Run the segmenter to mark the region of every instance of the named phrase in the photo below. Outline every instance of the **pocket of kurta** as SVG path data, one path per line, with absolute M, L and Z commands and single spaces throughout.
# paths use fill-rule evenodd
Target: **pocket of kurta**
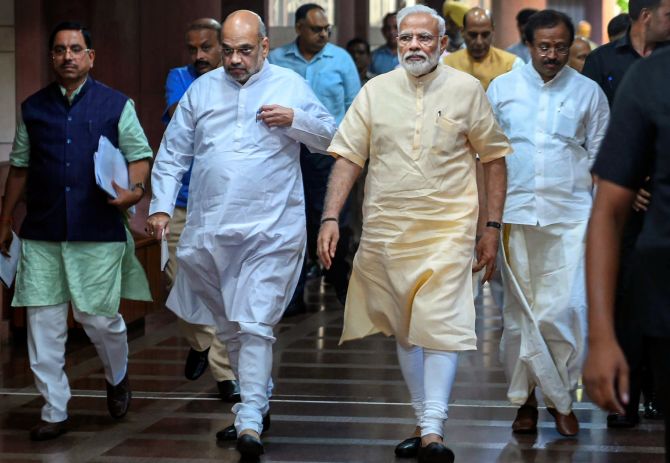
M 558 135 L 564 138 L 571 140 L 575 140 L 577 137 L 578 124 L 578 120 L 575 114 L 569 112 L 569 111 L 564 110 L 558 112 L 556 116 L 555 123 L 554 132 Z
M 459 142 L 460 132 L 459 126 L 457 124 L 442 116 L 438 116 L 435 123 L 438 128 L 435 132 L 435 136 L 433 144 L 433 149 L 438 152 L 446 152 L 450 157 L 457 151 Z

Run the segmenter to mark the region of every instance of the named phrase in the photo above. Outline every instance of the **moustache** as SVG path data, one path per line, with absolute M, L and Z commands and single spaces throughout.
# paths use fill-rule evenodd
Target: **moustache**
M 199 67 L 207 66 L 211 66 L 211 64 L 207 61 L 201 60 L 197 60 L 194 64 L 194 66 Z
M 424 59 L 428 59 L 428 55 L 423 52 L 409 52 L 404 55 L 403 54 L 403 59 L 406 60 L 413 57 L 419 57 Z
M 549 59 L 551 60 L 544 60 L 543 63 L 545 65 L 558 65 L 560 64 L 558 60 L 554 59 Z

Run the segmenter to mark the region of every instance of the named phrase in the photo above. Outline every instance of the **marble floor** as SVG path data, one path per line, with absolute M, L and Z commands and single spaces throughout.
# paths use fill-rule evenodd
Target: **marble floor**
M 27 431 L 37 422 L 42 401 L 34 388 L 23 340 L 0 348 L 0 462 L 86 462 L 117 463 L 236 462 L 240 459 L 233 445 L 217 443 L 214 433 L 231 423 L 230 405 L 217 399 L 215 383 L 207 371 L 197 382 L 184 379 L 183 369 L 188 347 L 178 335 L 175 318 L 167 311 L 149 316 L 144 328 L 133 331 L 130 342 L 130 378 L 134 396 L 130 412 L 124 419 L 115 422 L 107 413 L 101 364 L 87 340 L 76 337 L 70 339 L 67 370 L 74 395 L 70 403 L 70 431 L 55 441 L 30 442 Z M 271 403 L 272 428 L 264 437 L 266 453 L 261 462 L 325 463 L 380 462 L 404 461 L 394 457 L 393 446 L 411 433 L 414 427 L 413 415 L 397 363 L 393 339 L 376 336 L 338 346 L 343 311 L 331 291 L 315 280 L 308 287 L 308 313 L 284 319 L 278 327 L 278 340 L 275 346 L 275 393 Z M 652 463 L 664 461 L 662 423 L 644 420 L 633 430 L 608 430 L 605 425 L 606 415 L 592 405 L 580 391 L 576 411 L 582 430 L 577 438 L 564 438 L 555 431 L 551 416 L 541 408 L 538 436 L 514 436 L 509 429 L 516 410 L 505 400 L 505 377 L 497 357 L 502 323 L 497 308 L 487 292 L 478 308 L 479 350 L 461 355 L 446 428 L 446 439 L 458 462 L 543 462 L 637 462 Z

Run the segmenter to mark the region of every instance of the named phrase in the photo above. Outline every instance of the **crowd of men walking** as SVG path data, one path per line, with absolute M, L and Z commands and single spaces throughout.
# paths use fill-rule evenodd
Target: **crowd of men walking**
M 69 387 L 64 365 L 68 305 L 94 344 L 104 365 L 109 413 L 122 418 L 131 404 L 126 326 L 118 310 L 120 298 L 150 300 L 146 279 L 136 258 L 126 210 L 144 197 L 149 174 L 152 194 L 146 233 L 169 242 L 167 307 L 179 316 L 181 332 L 191 346 L 185 366 L 185 377 L 196 380 L 210 366 L 222 400 L 232 402 L 236 421 L 216 434 L 218 440 L 233 441 L 244 459 L 263 455 L 262 434 L 270 428 L 273 329 L 282 317 L 305 311 L 305 280 L 323 275 L 345 308 L 341 343 L 379 333 L 395 337 L 399 363 L 416 417 L 416 429 L 394 449 L 397 457 L 417 457 L 420 462 L 454 462 L 443 428 L 460 352 L 476 349 L 474 298 L 483 283 L 488 281 L 504 322 L 500 356 L 508 381 L 508 399 L 519 408 L 511 426 L 514 433 L 537 433 L 538 391 L 562 436 L 576 436 L 580 428 L 572 407 L 581 377 L 593 402 L 610 411 L 608 427 L 632 427 L 638 423 L 641 393 L 645 418 L 665 418 L 667 448 L 670 380 L 670 298 L 665 297 L 670 257 L 669 199 L 670 100 L 666 76 L 670 75 L 670 0 L 630 0 L 629 13 L 611 20 L 610 43 L 596 48 L 585 27 L 559 11 L 525 9 L 516 15 L 521 40 L 504 51 L 493 46 L 494 20 L 486 10 L 447 0 L 441 14 L 423 5 L 407 7 L 382 19 L 385 44 L 371 53 L 367 41 L 354 37 L 344 49 L 329 42 L 331 27 L 323 7 L 305 3 L 295 11 L 296 40 L 271 50 L 266 27 L 258 14 L 240 9 L 220 22 L 207 17 L 191 21 L 184 36 L 192 63 L 170 70 L 166 84 L 165 131 L 155 161 L 130 99 L 90 77 L 95 55 L 90 32 L 78 23 L 59 23 L 48 40 L 55 81 L 23 102 L 0 219 L 0 251 L 7 255 L 12 238 L 12 213 L 24 193 L 28 211 L 20 230 L 21 250 L 13 306 L 27 307 L 29 362 L 45 404 L 31 439 L 53 439 L 67 431 Z M 128 164 L 129 185 L 116 185 L 113 199 L 96 186 L 93 159 L 101 135 L 121 150 Z

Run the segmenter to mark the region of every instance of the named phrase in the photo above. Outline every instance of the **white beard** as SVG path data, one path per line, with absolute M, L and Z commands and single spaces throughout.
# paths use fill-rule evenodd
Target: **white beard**
M 403 68 L 413 76 L 418 77 L 427 74 L 434 68 L 435 68 L 439 60 L 440 54 L 440 49 L 438 46 L 434 53 L 430 55 L 422 51 L 418 51 L 414 52 L 410 51 L 406 52 L 402 57 L 398 51 L 398 58 Z M 407 58 L 412 56 L 420 56 L 426 59 L 422 61 L 407 61 Z

